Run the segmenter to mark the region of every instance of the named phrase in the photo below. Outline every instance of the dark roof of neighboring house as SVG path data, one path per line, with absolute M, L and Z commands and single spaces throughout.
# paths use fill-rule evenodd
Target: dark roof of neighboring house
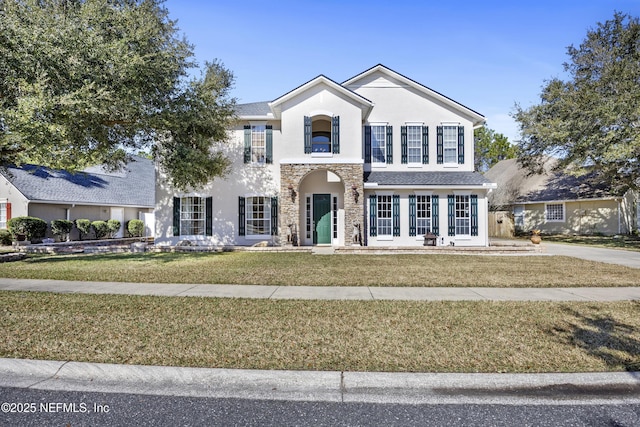
M 376 183 L 379 185 L 397 185 L 401 186 L 420 185 L 444 186 L 459 185 L 477 186 L 491 183 L 493 182 L 477 172 L 424 172 L 420 171 L 398 172 L 364 172 L 364 183 Z
M 71 203 L 80 204 L 98 204 L 108 206 L 126 206 L 147 207 L 151 208 L 155 206 L 155 168 L 152 160 L 134 156 L 134 160 L 126 165 L 121 171 L 109 172 L 100 167 L 93 167 L 81 172 L 72 173 L 65 171 L 51 169 L 35 165 L 24 165 L 20 167 L 7 167 L 8 175 L 5 171 L 1 173 L 30 201 Z
M 269 101 L 262 102 L 257 102 L 241 104 L 236 105 L 235 111 L 238 116 L 265 116 L 271 112 L 269 105 Z
M 617 196 L 603 180 L 599 180 L 596 175 L 592 173 L 578 177 L 566 172 L 556 172 L 552 170 L 558 159 L 548 158 L 544 164 L 545 173 L 527 176 L 527 171 L 521 168 L 516 159 L 511 159 L 500 161 L 485 173 L 485 177 L 497 183 L 499 188 L 491 195 L 492 199 L 491 203 L 495 206 L 506 206 L 516 203 L 523 203 L 587 199 L 595 199 L 613 197 Z

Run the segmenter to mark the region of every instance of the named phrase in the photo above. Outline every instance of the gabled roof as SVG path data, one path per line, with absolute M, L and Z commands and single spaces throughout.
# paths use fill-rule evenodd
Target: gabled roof
M 481 114 L 434 90 L 403 75 L 381 64 L 375 66 L 343 82 L 341 85 L 347 87 L 352 86 L 357 82 L 375 73 L 379 72 L 395 79 L 429 96 L 434 98 L 467 116 L 472 120 L 475 126 L 479 126 L 485 123 L 485 117 Z
M 536 203 L 558 201 L 567 201 L 591 199 L 608 199 L 615 198 L 620 195 L 614 193 L 607 184 L 593 173 L 578 177 L 566 172 L 554 172 L 553 167 L 557 164 L 557 159 L 549 157 L 544 164 L 544 174 L 527 175 L 527 171 L 521 168 L 516 159 L 509 159 L 500 161 L 484 174 L 486 178 L 498 183 L 498 189 L 492 196 L 491 204 L 495 206 L 507 206 L 520 203 Z
M 374 171 L 364 173 L 364 178 L 365 186 L 369 187 L 376 186 L 410 186 L 414 187 L 419 186 L 437 187 L 444 186 L 495 188 L 495 184 L 481 174 L 474 172 L 429 172 L 419 171 L 397 172 L 382 172 Z
M 309 81 L 281 96 L 270 103 L 269 105 L 275 116 L 279 117 L 281 113 L 281 104 L 293 98 L 318 85 L 323 84 L 333 89 L 339 93 L 350 99 L 355 103 L 360 105 L 363 113 L 363 117 L 366 117 L 373 107 L 373 103 L 369 100 L 354 92 L 348 89 L 336 82 L 323 75 L 319 75 L 319 76 Z
M 134 156 L 134 160 L 126 165 L 122 170 L 110 173 L 99 167 L 89 168 L 82 172 L 71 173 L 66 171 L 55 170 L 35 165 L 25 165 L 21 167 L 7 167 L 7 172 L 1 172 L 26 198 L 32 202 L 76 204 L 81 205 L 126 206 L 150 208 L 155 207 L 155 168 L 152 160 Z

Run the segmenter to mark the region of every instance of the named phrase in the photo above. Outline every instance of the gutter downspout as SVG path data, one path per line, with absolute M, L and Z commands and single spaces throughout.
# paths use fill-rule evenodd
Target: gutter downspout
M 617 201 L 618 219 L 618 233 L 620 236 L 621 232 L 621 199 L 617 199 L 616 201 Z

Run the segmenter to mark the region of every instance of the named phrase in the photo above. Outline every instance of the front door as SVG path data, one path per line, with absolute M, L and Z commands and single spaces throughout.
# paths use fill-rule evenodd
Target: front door
M 313 244 L 331 244 L 331 194 L 313 194 L 313 219 L 314 223 Z

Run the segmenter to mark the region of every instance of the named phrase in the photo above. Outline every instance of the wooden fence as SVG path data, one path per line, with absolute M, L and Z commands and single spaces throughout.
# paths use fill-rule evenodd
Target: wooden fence
M 514 236 L 515 232 L 515 226 L 513 216 L 509 211 L 496 211 L 494 212 L 489 212 L 488 221 L 488 231 L 490 237 L 497 237 L 510 238 Z

